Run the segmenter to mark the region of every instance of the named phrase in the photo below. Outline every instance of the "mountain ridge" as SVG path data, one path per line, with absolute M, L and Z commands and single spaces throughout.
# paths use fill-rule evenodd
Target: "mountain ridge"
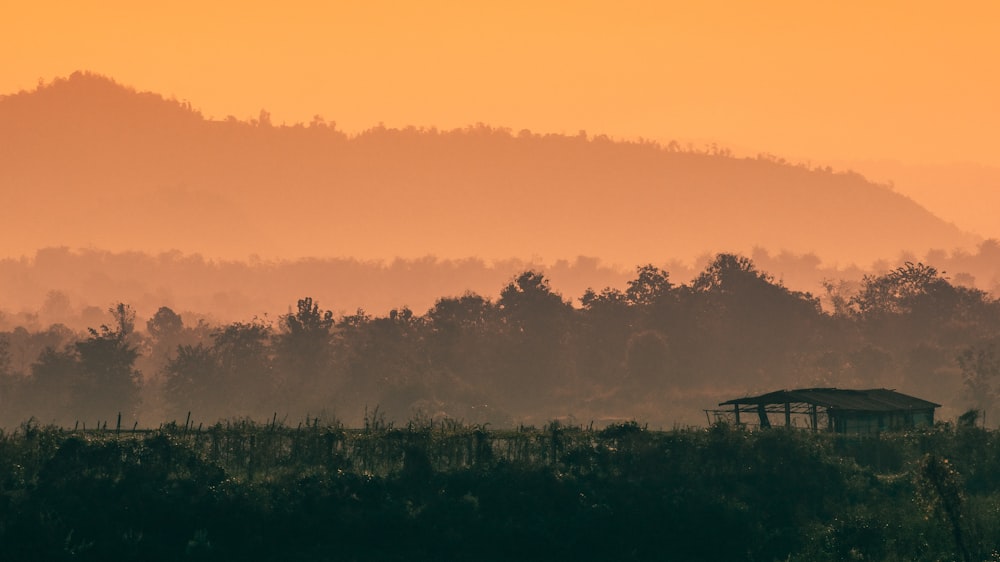
M 94 73 L 75 73 L 31 91 L 0 97 L 0 147 L 6 155 L 0 181 L 9 203 L 1 214 L 8 255 L 30 255 L 36 248 L 63 245 L 123 250 L 196 252 L 211 256 L 328 257 L 347 256 L 369 259 L 424 256 L 501 258 L 542 256 L 551 259 L 588 255 L 623 265 L 681 259 L 719 251 L 749 251 L 752 247 L 816 254 L 829 261 L 862 263 L 935 248 L 971 248 L 979 239 L 938 218 L 911 199 L 853 173 L 793 165 L 774 157 L 736 158 L 721 150 L 694 151 L 642 141 L 620 141 L 601 136 L 542 135 L 477 125 L 458 130 L 374 128 L 350 137 L 320 118 L 307 125 L 273 125 L 265 111 L 256 120 L 208 120 L 190 104 L 131 89 Z

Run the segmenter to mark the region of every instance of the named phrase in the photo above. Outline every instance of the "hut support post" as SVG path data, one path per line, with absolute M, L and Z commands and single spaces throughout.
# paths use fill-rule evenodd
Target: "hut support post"
M 810 413 L 813 431 L 818 431 L 818 416 L 817 407 L 814 403 L 810 407 Z
M 736 426 L 739 426 L 741 424 L 740 417 L 740 408 L 739 404 L 734 404 L 734 408 L 735 422 Z
M 765 404 L 760 403 L 757 408 L 760 426 L 762 428 L 770 428 L 771 426 L 767 413 Z
M 791 426 L 791 418 L 790 405 L 789 401 L 784 403 L 785 424 L 786 428 Z

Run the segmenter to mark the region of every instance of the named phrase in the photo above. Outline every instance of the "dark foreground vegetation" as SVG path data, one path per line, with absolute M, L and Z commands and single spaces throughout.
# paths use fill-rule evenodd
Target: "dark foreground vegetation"
M 311 420 L 296 427 L 235 421 L 201 429 L 173 424 L 152 432 L 72 431 L 26 424 L 0 438 L 0 560 L 747 560 L 995 560 L 1000 543 L 1000 434 L 964 423 L 899 434 L 853 437 L 780 429 L 751 432 L 722 425 L 700 430 L 649 431 L 632 422 L 599 429 L 559 425 L 498 431 L 476 426 L 418 420 L 396 429 L 371 415 L 364 430 Z

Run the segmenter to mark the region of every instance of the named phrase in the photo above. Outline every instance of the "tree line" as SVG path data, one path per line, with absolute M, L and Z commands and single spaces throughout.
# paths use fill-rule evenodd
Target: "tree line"
M 994 421 L 1000 382 L 1000 302 L 983 291 L 954 284 L 932 266 L 911 262 L 882 274 L 865 276 L 857 287 L 828 281 L 823 297 L 834 305 L 825 311 L 818 295 L 789 289 L 743 255 L 719 254 L 689 283 L 675 284 L 667 271 L 652 265 L 639 266 L 624 287 L 589 288 L 574 304 L 552 289 L 544 273 L 530 269 L 511 278 L 495 300 L 472 292 L 441 298 L 422 315 L 402 306 L 377 317 L 362 311 L 338 315 L 307 296 L 275 321 L 265 316 L 226 324 L 188 323 L 169 307 L 161 307 L 141 328 L 135 325 L 135 311 L 126 303 L 111 307 L 111 321 L 80 335 L 60 325 L 34 332 L 19 328 L 0 334 L 0 416 L 8 427 L 29 418 L 69 426 L 116 423 L 119 411 L 126 425 L 151 425 L 192 415 L 208 424 L 222 418 L 291 419 L 320 416 L 354 425 L 375 409 L 391 419 L 405 420 L 415 414 L 502 426 L 555 419 L 614 421 L 636 418 L 663 426 L 699 423 L 702 408 L 745 393 L 797 387 L 892 388 L 943 404 L 945 416 L 976 408 Z

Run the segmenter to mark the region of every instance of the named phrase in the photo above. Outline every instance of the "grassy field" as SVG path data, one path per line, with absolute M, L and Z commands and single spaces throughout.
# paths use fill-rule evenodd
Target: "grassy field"
M 373 418 L 360 430 L 312 419 L 293 426 L 236 421 L 207 427 L 171 424 L 152 431 L 70 430 L 25 424 L 0 438 L 0 560 L 697 560 L 996 560 L 1000 541 L 1000 440 L 994 431 L 943 424 L 921 431 L 866 437 L 837 436 L 782 429 L 752 432 L 720 425 L 707 429 L 650 431 L 632 422 L 599 429 L 553 424 L 497 432 L 487 427 L 417 420 L 396 428 Z

